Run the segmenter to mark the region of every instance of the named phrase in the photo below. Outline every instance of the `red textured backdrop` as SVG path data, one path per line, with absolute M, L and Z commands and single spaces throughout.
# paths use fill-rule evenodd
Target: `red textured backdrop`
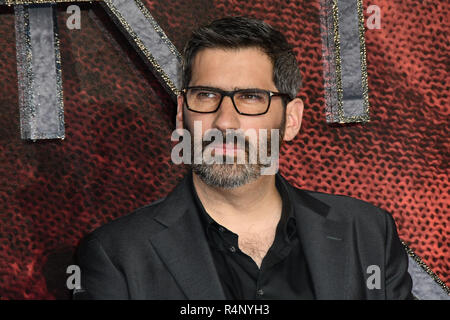
M 173 128 L 175 105 L 98 4 L 82 4 L 81 30 L 68 30 L 65 26 L 67 5 L 58 5 L 65 111 L 66 139 L 35 142 L 22 141 L 20 137 L 13 8 L 0 7 L 0 182 L 0 299 L 40 299 L 67 298 L 65 267 L 73 263 L 74 249 L 81 238 L 91 230 L 167 194 L 182 177 L 186 169 L 170 162 L 170 135 Z M 145 4 L 180 52 L 187 36 L 196 26 L 227 15 L 249 15 L 263 19 L 283 31 L 294 46 L 305 83 L 300 95 L 306 106 L 302 130 L 295 141 L 286 145 L 282 151 L 281 173 L 290 181 L 301 188 L 348 195 L 371 202 L 391 212 L 397 223 L 400 236 L 446 284 L 450 284 L 448 169 L 449 152 L 448 125 L 449 114 L 448 83 L 448 4 L 417 0 L 403 1 L 379 0 L 365 3 L 365 8 L 373 3 L 381 7 L 381 30 L 366 30 L 366 39 L 371 111 L 371 123 L 339 126 L 325 124 L 321 51 L 319 32 L 318 1 L 221 1 L 197 0 L 184 4 L 174 0 L 165 1 L 145 0 Z

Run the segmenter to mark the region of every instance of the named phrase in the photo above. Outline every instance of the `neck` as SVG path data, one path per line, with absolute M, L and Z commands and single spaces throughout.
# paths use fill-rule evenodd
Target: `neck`
M 235 229 L 244 228 L 249 225 L 260 225 L 272 223 L 279 220 L 281 213 L 282 201 L 279 193 L 275 185 L 275 175 L 264 175 L 253 181 L 245 185 L 231 189 L 226 189 L 213 187 L 203 182 L 199 176 L 193 173 L 193 182 L 198 196 L 208 214 L 217 222 L 232 230 Z

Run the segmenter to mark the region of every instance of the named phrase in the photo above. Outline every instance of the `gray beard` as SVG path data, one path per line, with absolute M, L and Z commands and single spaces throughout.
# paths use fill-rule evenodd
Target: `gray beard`
M 258 164 L 249 164 L 213 164 L 209 165 L 205 164 L 193 164 L 192 167 L 193 172 L 197 174 L 201 178 L 203 182 L 210 186 L 218 188 L 229 189 L 240 187 L 259 178 L 261 174 L 262 165 Z

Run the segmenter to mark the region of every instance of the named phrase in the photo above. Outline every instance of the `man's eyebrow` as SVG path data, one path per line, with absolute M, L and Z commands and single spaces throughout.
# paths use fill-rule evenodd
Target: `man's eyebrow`
M 257 89 L 259 88 L 253 87 L 248 87 L 244 88 L 234 87 L 233 91 L 234 90 L 250 90 Z
M 260 88 L 252 87 L 244 87 L 246 88 L 240 87 L 235 87 L 231 90 L 235 91 L 240 90 L 260 90 Z M 196 87 L 208 89 L 216 89 L 223 90 L 222 88 L 214 87 L 216 86 L 206 85 L 196 85 L 192 87 Z

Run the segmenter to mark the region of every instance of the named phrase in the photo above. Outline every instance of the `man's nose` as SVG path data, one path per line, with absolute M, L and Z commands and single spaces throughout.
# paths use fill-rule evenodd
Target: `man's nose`
M 214 127 L 224 132 L 226 129 L 239 129 L 240 127 L 239 115 L 232 102 L 231 97 L 224 96 L 218 111 L 216 112 L 215 117 L 213 124 Z

